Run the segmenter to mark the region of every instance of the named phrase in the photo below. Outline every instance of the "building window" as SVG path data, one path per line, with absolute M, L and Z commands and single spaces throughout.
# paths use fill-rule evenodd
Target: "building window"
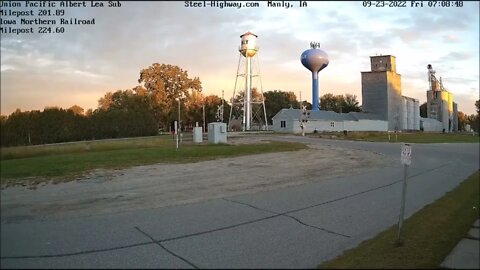
M 281 128 L 285 128 L 286 126 L 286 121 L 281 121 Z
M 330 126 L 333 127 L 335 127 L 335 122 L 331 121 L 333 122 L 330 122 Z

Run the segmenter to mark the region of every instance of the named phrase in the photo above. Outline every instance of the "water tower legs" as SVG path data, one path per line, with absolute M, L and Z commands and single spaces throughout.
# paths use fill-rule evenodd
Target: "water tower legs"
M 229 129 L 232 128 L 232 121 L 236 116 L 242 117 L 241 130 L 246 131 L 257 130 L 268 130 L 265 103 L 263 93 L 258 54 L 253 56 L 245 57 L 240 53 L 235 84 L 231 101 L 232 101 L 229 120 Z M 242 91 L 244 94 L 242 100 L 238 100 L 236 94 L 240 94 Z M 254 96 L 253 88 L 258 90 L 258 96 Z M 241 116 L 239 114 L 241 111 Z
M 252 91 L 251 87 L 252 83 L 251 66 L 251 57 L 246 57 L 246 77 L 245 75 L 246 80 L 245 99 L 245 116 L 246 114 L 245 125 L 244 130 L 249 130 L 251 129 L 252 109 L 251 105 L 252 95 Z

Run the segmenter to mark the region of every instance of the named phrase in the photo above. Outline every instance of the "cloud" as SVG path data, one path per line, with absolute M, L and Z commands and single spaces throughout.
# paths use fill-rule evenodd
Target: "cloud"
M 436 62 L 444 62 L 461 61 L 470 60 L 474 58 L 473 54 L 469 52 L 451 52 L 439 58 Z
M 455 43 L 459 42 L 459 38 L 458 36 L 453 34 L 448 34 L 450 35 L 444 35 L 443 37 L 443 41 L 447 43 Z

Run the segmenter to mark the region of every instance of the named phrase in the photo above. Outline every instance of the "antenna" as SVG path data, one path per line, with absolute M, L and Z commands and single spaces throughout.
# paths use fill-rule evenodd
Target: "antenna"
M 316 42 L 312 41 L 311 43 L 310 41 L 310 45 L 311 49 L 315 49 L 320 48 L 320 42 Z

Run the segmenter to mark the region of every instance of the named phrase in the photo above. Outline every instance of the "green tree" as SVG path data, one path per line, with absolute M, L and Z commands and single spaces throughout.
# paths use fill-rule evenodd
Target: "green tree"
M 294 93 L 292 92 L 287 92 L 279 90 L 275 90 L 271 91 L 264 92 L 265 102 L 265 106 L 267 117 L 268 124 L 272 124 L 272 117 L 274 116 L 282 109 L 291 107 L 297 109 L 299 108 L 299 103 Z
M 7 129 L 7 127 L 8 117 L 4 115 L 0 115 L 0 147 L 2 147 L 6 146 L 8 142 L 7 140 L 9 139 L 6 133 Z
M 340 108 L 340 105 L 338 101 L 337 97 L 330 93 L 328 93 L 321 96 L 320 101 L 320 110 L 331 111 L 335 111 L 339 112 Z
M 154 63 L 149 67 L 140 71 L 139 83 L 143 83 L 143 87 L 146 89 L 146 93 L 151 103 L 151 108 L 155 113 L 155 117 L 159 125 L 165 128 L 169 126 L 169 123 L 175 119 L 175 109 L 178 107 L 176 98 L 183 97 L 189 98 L 193 91 L 198 91 L 199 93 L 202 89 L 201 83 L 198 77 L 192 79 L 188 77 L 188 72 L 177 66 L 166 64 L 162 64 Z
M 344 98 L 344 103 L 343 103 L 341 108 L 343 113 L 354 112 L 360 112 L 361 110 L 359 103 L 357 100 L 357 99 L 356 95 L 346 94 Z
M 34 123 L 31 118 L 31 114 L 28 112 L 23 112 L 19 109 L 16 109 L 12 114 L 2 120 L 2 126 L 1 128 L 2 138 L 1 142 L 3 147 L 8 146 L 12 146 L 27 145 L 31 143 L 32 133 L 34 129 L 33 125 Z
M 346 94 L 345 96 L 341 95 L 335 95 L 328 93 L 323 95 L 320 99 L 320 106 L 321 106 L 320 110 L 333 111 L 340 113 L 357 112 L 361 111 L 356 95 Z
M 209 95 L 204 98 L 206 123 L 215 122 L 217 122 L 218 118 L 218 112 L 219 108 L 222 104 L 222 99 L 219 97 L 215 95 Z M 231 107 L 227 102 L 226 100 L 223 100 L 224 108 L 223 116 L 223 120 L 221 120 L 225 123 L 228 123 L 229 119 L 229 114 Z
M 479 136 L 480 134 L 480 99 L 475 102 L 475 105 L 477 114 L 475 115 L 473 114 L 466 118 L 468 123 L 474 131 L 479 132 Z
M 72 112 L 76 115 L 83 115 L 84 113 L 84 109 L 81 107 L 77 105 L 74 105 L 67 110 L 69 110 L 74 111 Z
M 119 90 L 113 93 L 107 92 L 104 97 L 99 100 L 99 108 L 92 113 L 92 118 L 97 131 L 96 138 L 113 138 L 137 136 L 149 135 L 153 135 L 157 133 L 157 124 L 153 113 L 150 107 L 151 103 L 147 94 L 143 92 L 141 87 L 137 87 L 133 90 L 129 89 L 125 90 Z
M 420 113 L 420 117 L 427 118 L 427 102 L 424 102 L 424 103 L 420 105 L 419 109 Z M 459 126 L 460 128 L 460 125 Z
M 478 115 L 472 114 L 468 116 L 467 117 L 467 122 L 474 131 L 479 132 L 479 119 Z
M 458 111 L 458 130 L 461 131 L 465 129 L 465 125 L 467 124 L 467 115 L 464 113 L 460 111 Z
M 190 96 L 185 98 L 181 100 L 181 103 L 183 110 L 181 110 L 181 115 L 182 113 L 181 120 L 182 124 L 188 129 L 194 128 L 196 122 L 198 122 L 199 126 L 202 126 L 203 120 L 203 109 L 204 97 L 202 93 L 198 91 L 193 91 Z

